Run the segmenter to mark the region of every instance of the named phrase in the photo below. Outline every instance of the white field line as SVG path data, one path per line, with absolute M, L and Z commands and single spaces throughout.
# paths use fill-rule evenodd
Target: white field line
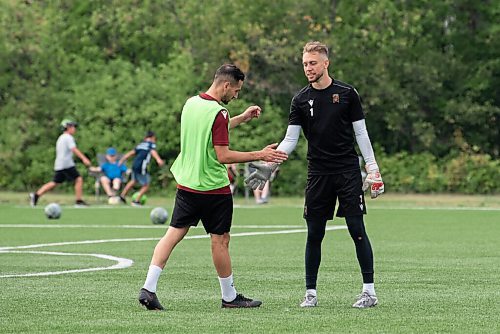
M 465 206 L 461 207 L 453 206 L 408 206 L 404 205 L 400 206 L 373 206 L 367 205 L 368 210 L 434 210 L 441 211 L 439 210 L 452 211 L 500 211 L 500 207 L 471 207 Z M 84 210 L 103 209 L 107 210 L 114 209 L 136 210 L 147 209 L 153 209 L 153 206 L 134 207 L 130 206 L 120 206 L 96 205 L 86 208 L 76 207 L 68 205 L 69 206 L 61 206 L 63 210 L 69 209 L 70 210 Z M 258 209 L 293 208 L 303 208 L 303 204 L 282 205 L 278 204 L 266 206 L 258 205 L 248 205 L 234 204 L 233 207 L 240 209 Z M 25 209 L 31 207 L 28 205 L 15 205 L 14 208 L 21 208 Z M 43 210 L 42 206 L 33 210 Z
M 60 275 L 62 274 L 75 273 L 88 272 L 108 270 L 121 269 L 127 268 L 133 265 L 133 260 L 102 254 L 95 254 L 75 253 L 57 252 L 35 251 L 22 251 L 8 250 L 4 251 L 0 250 L 0 253 L 18 253 L 41 254 L 49 255 L 68 256 L 82 256 L 95 257 L 113 261 L 116 261 L 116 264 L 106 267 L 100 267 L 79 269 L 67 270 L 48 272 L 42 272 L 22 274 L 14 274 L 0 275 L 0 278 L 25 277 L 44 276 Z
M 30 273 L 24 274 L 18 274 L 0 275 L 0 278 L 21 277 L 48 276 L 64 274 L 108 270 L 129 268 L 133 264 L 133 260 L 111 256 L 112 255 L 98 254 L 72 253 L 55 252 L 33 251 L 18 251 L 18 249 L 26 249 L 48 247 L 72 245 L 93 244 L 116 242 L 149 241 L 159 240 L 161 238 L 128 238 L 124 239 L 85 240 L 83 241 L 63 242 L 6 247 L 0 247 L 0 253 L 27 253 L 52 255 L 75 256 L 91 256 L 116 261 L 117 263 L 108 267 L 104 267 L 77 269 L 63 271 Z M 231 234 L 231 237 L 266 235 L 280 234 L 301 233 L 307 232 L 307 229 L 291 229 L 289 230 L 253 232 L 246 232 Z M 208 234 L 187 236 L 183 239 L 194 239 L 209 238 Z M 326 228 L 327 231 L 334 230 L 346 229 L 347 226 L 330 226 Z
M 94 228 L 117 229 L 166 229 L 168 226 L 168 224 L 164 225 L 98 225 L 94 224 L 90 225 L 82 224 L 0 224 L 0 228 L 4 227 L 5 228 Z M 286 228 L 300 228 L 304 227 L 304 223 L 303 225 L 232 225 L 231 229 L 237 228 L 242 229 L 263 229 Z M 202 226 L 192 227 L 193 228 L 203 228 Z
M 27 249 L 47 247 L 62 246 L 72 245 L 95 244 L 104 243 L 121 242 L 144 241 L 156 241 L 161 238 L 156 237 L 154 238 L 132 238 L 114 239 L 92 240 L 77 241 L 65 242 L 61 242 L 41 244 L 36 244 L 20 246 L 0 247 L 0 251 L 20 249 Z M 263 232 L 252 232 L 232 233 L 231 237 L 249 236 L 264 235 L 285 234 L 296 233 L 303 233 L 307 232 L 307 229 L 292 229 L 290 230 L 267 231 Z M 207 234 L 197 235 L 187 236 L 183 239 L 196 239 L 207 238 L 210 236 Z M 344 229 L 348 227 L 341 225 L 337 225 L 333 226 L 326 227 L 326 231 Z

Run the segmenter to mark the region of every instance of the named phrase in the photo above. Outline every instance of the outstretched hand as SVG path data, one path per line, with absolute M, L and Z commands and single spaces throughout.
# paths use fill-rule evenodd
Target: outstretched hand
M 260 160 L 262 160 L 266 162 L 277 163 L 281 163 L 287 160 L 288 156 L 287 152 L 276 150 L 278 143 L 274 143 L 274 144 L 267 145 L 264 149 L 260 151 L 261 155 Z

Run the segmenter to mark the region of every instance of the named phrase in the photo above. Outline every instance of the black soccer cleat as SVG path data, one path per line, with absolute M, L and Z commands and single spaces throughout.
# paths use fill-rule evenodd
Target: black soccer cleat
M 121 202 L 124 204 L 126 204 L 126 199 L 122 196 L 120 195 L 119 197 Z
M 30 205 L 33 207 L 35 207 L 37 204 L 39 197 L 40 196 L 35 193 L 30 193 L 29 195 Z
M 138 299 L 140 303 L 144 306 L 149 310 L 156 310 L 160 311 L 164 310 L 164 308 L 160 303 L 155 293 L 153 293 L 143 288 L 140 291 Z
M 245 297 L 241 294 L 237 294 L 236 298 L 232 301 L 228 302 L 222 299 L 222 303 L 221 307 L 224 308 L 248 308 L 259 307 L 262 303 L 261 301 L 255 300 L 248 298 Z
M 75 206 L 80 207 L 87 207 L 90 205 L 84 201 L 80 199 L 75 201 Z

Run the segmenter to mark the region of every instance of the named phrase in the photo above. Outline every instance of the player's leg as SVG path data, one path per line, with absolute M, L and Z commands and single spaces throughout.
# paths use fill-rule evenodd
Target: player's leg
M 110 183 L 111 183 L 109 178 L 106 176 L 101 176 L 100 179 L 101 184 L 104 190 L 108 197 L 111 197 L 115 195 L 111 188 Z
M 134 187 L 134 186 L 136 182 L 134 178 L 132 178 L 126 185 L 122 191 L 120 195 L 120 196 L 123 200 L 131 188 Z
M 363 281 L 363 288 L 361 294 L 353 307 L 364 308 L 374 306 L 378 303 L 374 287 L 374 264 L 372 247 L 366 231 L 363 216 L 366 212 L 366 208 L 364 199 L 364 195 L 361 189 L 362 185 L 361 176 L 359 172 L 353 172 L 342 175 L 343 179 L 338 181 L 341 185 L 338 190 L 339 196 L 339 208 L 337 215 L 341 217 L 345 217 L 348 229 L 355 246 L 357 259 L 360 267 Z
M 234 285 L 230 254 L 229 253 L 230 234 L 229 233 L 232 221 L 233 205 L 233 199 L 231 194 L 225 195 L 203 195 L 204 200 L 201 204 L 203 208 L 201 220 L 207 233 L 210 233 L 211 239 L 211 247 L 213 263 L 217 273 L 221 289 L 221 306 L 225 308 L 257 307 L 261 305 L 261 301 L 251 299 L 237 293 Z
M 199 220 L 199 210 L 196 201 L 192 194 L 185 191 L 179 190 L 176 195 L 174 208 L 170 225 L 165 235 L 158 243 L 155 248 L 144 285 L 139 294 L 139 302 L 149 310 L 161 310 L 163 309 L 156 295 L 157 285 L 160 276 L 175 246 L 182 240 L 189 230 L 190 226 L 196 226 Z
M 170 226 L 164 236 L 159 241 L 154 250 L 152 258 L 143 287 L 139 293 L 139 302 L 149 310 L 163 310 L 164 308 L 159 301 L 156 295 L 157 284 L 161 274 L 175 246 L 182 240 L 189 230 L 189 227 L 178 228 Z
M 304 217 L 306 220 L 308 230 L 305 251 L 305 275 L 306 291 L 304 299 L 300 306 L 303 307 L 313 307 L 318 305 L 316 288 L 317 284 L 317 279 L 322 256 L 321 249 L 322 242 L 324 238 L 327 220 L 333 219 L 333 213 L 335 208 L 336 196 L 331 190 L 331 177 L 327 175 L 319 176 L 308 176 L 304 212 Z
M 139 191 L 136 198 L 132 201 L 132 205 L 141 205 L 141 197 L 147 192 L 149 188 L 149 184 L 146 184 L 142 186 Z
M 305 251 L 305 272 L 306 290 L 312 295 L 316 296 L 317 277 L 321 261 L 321 246 L 325 233 L 326 223 L 326 219 L 314 219 L 310 218 L 306 220 L 308 230 Z
M 135 179 L 141 186 L 141 187 L 136 198 L 131 202 L 132 206 L 141 206 L 141 197 L 148 191 L 149 187 L 150 179 L 150 175 L 148 174 L 135 174 Z
M 53 189 L 58 185 L 55 181 L 49 181 L 49 182 L 45 184 L 41 187 L 35 192 L 29 194 L 30 206 L 35 207 L 36 206 L 40 197 L 47 192 Z
M 57 186 L 57 183 L 53 181 L 49 181 L 49 182 L 45 184 L 39 189 L 34 193 L 37 194 L 39 198 L 40 197 L 47 192 L 53 189 Z
M 352 307 L 363 308 L 374 306 L 379 302 L 376 296 L 374 284 L 374 266 L 373 253 L 371 244 L 365 229 L 365 227 L 362 214 L 358 216 L 352 216 L 346 217 L 346 221 L 351 237 L 354 242 L 358 261 L 361 271 L 363 282 L 362 292 L 355 304 Z
M 74 181 L 74 186 L 76 202 L 74 203 L 79 204 L 80 204 L 84 203 L 82 199 L 83 191 L 83 178 L 80 176 L 78 176 Z

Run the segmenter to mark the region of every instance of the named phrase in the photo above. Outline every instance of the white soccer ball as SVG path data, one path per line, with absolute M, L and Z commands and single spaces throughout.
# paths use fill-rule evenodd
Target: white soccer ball
M 110 198 L 109 196 L 108 203 L 110 205 L 116 205 L 120 204 L 121 201 L 119 196 L 111 196 Z
M 59 219 L 61 215 L 62 211 L 60 206 L 56 203 L 50 203 L 45 207 L 44 212 L 48 219 Z
M 154 225 L 155 224 L 165 224 L 168 218 L 168 211 L 161 207 L 157 207 L 153 209 L 150 214 L 150 218 Z

